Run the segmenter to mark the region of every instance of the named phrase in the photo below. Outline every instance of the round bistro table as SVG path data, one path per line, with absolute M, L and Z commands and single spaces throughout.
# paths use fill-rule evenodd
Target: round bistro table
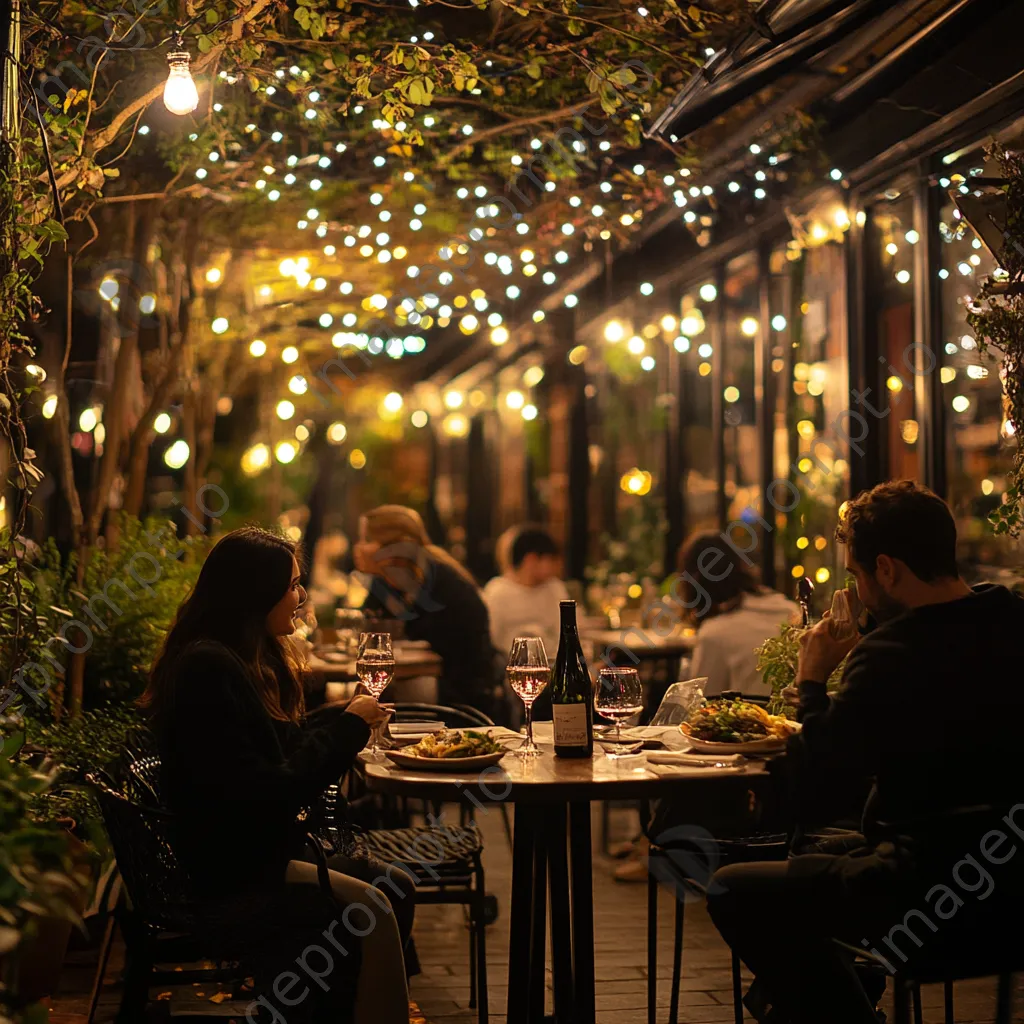
M 506 754 L 500 764 L 478 773 L 418 771 L 363 759 L 362 768 L 370 790 L 435 802 L 466 802 L 480 811 L 506 799 L 515 805 L 509 947 L 507 1018 L 508 1024 L 542 1024 L 545 1018 L 545 974 L 548 901 L 551 914 L 550 927 L 555 1021 L 559 1024 L 593 1024 L 595 1017 L 595 977 L 591 802 L 605 800 L 651 800 L 674 790 L 712 787 L 724 796 L 736 789 L 747 790 L 768 779 L 761 762 L 746 764 L 743 770 L 703 768 L 673 769 L 671 774 L 658 774 L 649 767 L 620 768 L 596 750 L 593 759 L 555 758 L 551 744 L 536 736 L 542 754 L 529 760 Z M 487 992 L 479 985 L 482 1015 L 485 1020 Z

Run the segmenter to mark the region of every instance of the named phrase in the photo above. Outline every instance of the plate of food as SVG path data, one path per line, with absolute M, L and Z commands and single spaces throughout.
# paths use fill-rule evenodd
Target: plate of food
M 401 750 L 384 750 L 387 758 L 400 767 L 431 771 L 450 772 L 464 772 L 478 770 L 497 764 L 508 751 L 489 732 L 444 729 L 425 736 L 416 743 Z
M 771 715 L 758 705 L 739 700 L 712 700 L 692 712 L 688 720 L 680 725 L 680 729 L 689 741 L 693 750 L 702 753 L 771 753 L 783 750 L 789 737 L 800 730 L 800 724 L 779 715 Z

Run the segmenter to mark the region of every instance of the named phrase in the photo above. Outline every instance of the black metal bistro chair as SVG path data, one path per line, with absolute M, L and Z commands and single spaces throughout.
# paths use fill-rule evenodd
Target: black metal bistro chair
M 315 831 L 328 847 L 351 856 L 370 856 L 389 864 L 400 865 L 414 876 L 417 882 L 416 899 L 417 904 L 462 905 L 468 909 L 469 933 L 470 1009 L 477 1009 L 482 1024 L 488 1020 L 486 926 L 496 918 L 496 900 L 486 893 L 482 856 L 483 842 L 471 807 L 460 804 L 459 825 L 407 825 L 410 815 L 407 801 L 403 803 L 396 814 L 403 827 L 360 829 L 351 822 L 347 802 L 339 786 L 330 786 L 325 793 L 319 809 L 319 824 Z M 438 727 L 484 729 L 495 726 L 492 720 L 477 709 L 464 705 L 447 706 L 413 702 L 396 704 L 396 721 L 437 721 Z M 510 831 L 506 807 L 499 805 L 507 835 Z M 441 806 L 433 806 L 434 822 L 441 819 Z M 357 776 L 353 781 L 353 791 L 358 788 Z
M 433 825 L 392 829 L 363 830 L 347 820 L 347 803 L 339 785 L 332 785 L 325 791 L 316 815 L 315 835 L 321 840 L 327 853 L 338 852 L 354 857 L 371 857 L 406 870 L 416 878 L 416 904 L 466 905 L 469 915 L 470 1008 L 477 1008 L 480 1024 L 486 1024 L 488 1017 L 486 942 L 486 926 L 489 922 L 482 855 L 483 841 L 475 822 L 457 826 Z
M 708 839 L 715 844 L 713 850 L 703 841 L 683 840 L 661 844 L 651 842 L 648 865 L 648 1022 L 657 1024 L 657 969 L 658 891 L 660 882 L 672 887 L 675 898 L 672 987 L 670 997 L 669 1023 L 677 1024 L 683 953 L 685 907 L 689 897 L 702 900 L 706 897 L 706 889 L 694 876 L 693 866 L 699 864 L 723 867 L 729 864 L 766 860 L 785 860 L 789 848 L 788 835 L 778 832 L 733 839 Z M 744 1014 L 740 962 L 736 953 L 731 951 L 731 970 L 735 1023 L 742 1024 Z
M 97 796 L 124 890 L 106 924 L 88 1014 L 89 1024 L 93 1021 L 113 943 L 115 925 L 121 929 L 126 949 L 125 974 L 117 1024 L 134 1024 L 143 1019 L 150 987 L 157 984 L 243 980 L 237 964 L 192 971 L 157 971 L 155 963 L 192 963 L 209 957 L 197 933 L 197 914 L 188 879 L 172 849 L 168 834 L 173 817 L 160 803 L 157 785 L 158 759 L 146 749 L 145 740 L 136 736 L 118 763 L 103 771 L 91 773 L 87 778 Z M 101 905 L 108 906 L 109 888 Z
M 977 936 L 973 935 L 969 940 L 923 957 L 918 955 L 913 964 L 900 969 L 893 975 L 894 997 L 894 1024 L 923 1024 L 921 985 L 942 983 L 944 994 L 944 1024 L 955 1024 L 954 983 L 960 981 L 992 977 L 997 977 L 996 1024 L 1013 1024 L 1013 980 L 1016 973 L 1024 969 L 1024 957 L 1019 948 L 995 949 L 977 946 Z M 879 955 L 836 939 L 837 945 L 846 950 L 858 961 L 874 964 L 887 971 L 893 966 Z

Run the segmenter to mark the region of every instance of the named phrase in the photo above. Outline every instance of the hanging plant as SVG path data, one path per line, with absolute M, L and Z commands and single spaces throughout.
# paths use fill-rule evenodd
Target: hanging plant
M 1024 428 L 1024 153 L 1008 151 L 998 145 L 989 148 L 989 155 L 999 166 L 1003 179 L 998 189 L 1006 199 L 998 217 L 988 214 L 988 219 L 1002 230 L 1002 244 L 994 253 L 1000 268 L 998 272 L 984 279 L 980 291 L 969 307 L 967 323 L 975 333 L 980 352 L 996 349 L 1003 359 L 1000 374 L 1008 405 L 1007 417 L 1013 429 L 1013 436 L 1019 439 Z M 1024 496 L 1024 447 L 1018 441 L 1003 502 L 989 517 L 996 533 L 1017 537 L 1024 525 L 1020 502 Z

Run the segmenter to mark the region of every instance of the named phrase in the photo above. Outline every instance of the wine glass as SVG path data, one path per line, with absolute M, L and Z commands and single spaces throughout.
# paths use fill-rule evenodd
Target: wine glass
M 549 681 L 550 669 L 542 637 L 515 637 L 511 646 L 506 670 L 510 687 L 524 701 L 526 720 L 526 741 L 514 752 L 520 757 L 532 757 L 540 753 L 533 740 L 532 724 L 532 705 Z
M 395 662 L 390 633 L 361 633 L 359 640 L 359 646 L 356 664 L 356 670 L 359 680 L 370 694 L 377 700 L 394 678 L 395 670 Z M 379 757 L 378 730 L 373 729 L 370 757 L 375 759 Z
M 621 738 L 621 722 L 641 712 L 643 707 L 643 698 L 642 687 L 638 672 L 635 668 L 616 667 L 600 669 L 595 690 L 595 711 L 602 716 L 612 719 L 615 725 L 615 734 L 608 742 L 619 744 L 623 742 Z M 607 756 L 612 758 L 623 756 L 611 751 L 606 751 Z

